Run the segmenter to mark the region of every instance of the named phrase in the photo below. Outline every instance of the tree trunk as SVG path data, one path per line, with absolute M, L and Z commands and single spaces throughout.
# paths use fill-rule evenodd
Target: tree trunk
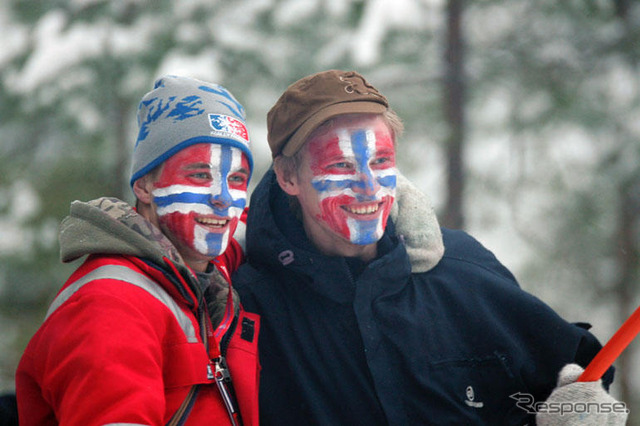
M 463 67 L 464 51 L 462 29 L 463 0 L 448 0 L 447 7 L 447 34 L 445 56 L 444 97 L 443 101 L 445 117 L 449 129 L 449 133 L 446 142 L 447 170 L 447 198 L 443 220 L 445 226 L 459 229 L 464 227 L 464 219 L 463 196 L 465 184 L 464 166 L 463 162 L 465 129 L 464 104 L 464 72 Z
M 640 227 L 640 175 L 637 174 L 621 182 L 618 193 L 619 203 L 617 229 L 615 240 L 617 263 L 619 274 L 614 289 L 617 299 L 619 324 L 623 323 L 634 311 L 637 307 L 640 275 L 640 241 L 638 241 L 638 231 Z M 631 410 L 629 424 L 640 424 L 640 419 L 635 414 L 633 407 L 637 407 L 639 402 L 636 395 L 633 378 L 636 374 L 637 362 L 637 345 L 631 345 L 620 356 L 615 364 L 617 368 L 615 379 L 620 389 L 620 400 L 625 402 Z M 615 0 L 616 15 L 621 21 L 629 37 L 633 37 L 633 29 L 631 25 L 630 6 L 630 0 Z M 637 56 L 631 56 L 631 64 L 634 69 L 638 70 L 638 60 Z M 626 143 L 633 144 L 634 140 L 625 139 Z
M 638 279 L 638 266 L 640 262 L 640 248 L 635 238 L 637 234 L 633 231 L 637 229 L 640 222 L 640 195 L 638 191 L 640 184 L 623 185 L 619 192 L 620 205 L 616 241 L 617 262 L 619 274 L 615 287 L 615 293 L 617 297 L 619 324 L 624 322 L 636 308 L 638 286 L 636 283 Z M 633 405 L 635 397 L 631 381 L 634 374 L 634 358 L 631 346 L 621 354 L 616 363 L 617 368 L 616 381 L 620 388 L 620 400 L 625 402 L 629 405 Z
M 114 169 L 115 177 L 115 186 L 116 197 L 126 201 L 130 193 L 128 190 L 129 184 L 129 164 L 130 152 L 127 128 L 127 124 L 129 116 L 129 110 L 127 100 L 118 97 L 115 102 L 115 133 L 116 151 L 115 155 L 116 161 Z

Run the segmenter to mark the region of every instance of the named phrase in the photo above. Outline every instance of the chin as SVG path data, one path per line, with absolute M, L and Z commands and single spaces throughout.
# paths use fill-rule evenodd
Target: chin
M 383 235 L 376 236 L 378 235 L 374 236 L 373 236 L 365 238 L 358 238 L 351 240 L 349 240 L 352 244 L 360 246 L 367 246 L 372 244 L 376 244 L 380 239 Z

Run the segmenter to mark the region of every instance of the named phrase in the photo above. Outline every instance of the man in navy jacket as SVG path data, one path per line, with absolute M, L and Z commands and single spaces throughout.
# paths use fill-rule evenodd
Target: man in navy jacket
M 558 374 L 565 365 L 585 367 L 601 347 L 585 326 L 568 324 L 543 303 L 520 289 L 514 277 L 485 247 L 464 232 L 440 229 L 428 200 L 397 172 L 394 146 L 403 126 L 384 97 L 358 73 L 332 70 L 306 77 L 289 87 L 268 114 L 268 138 L 275 164 L 253 193 L 247 225 L 247 262 L 233 278 L 246 310 L 261 314 L 260 357 L 262 368 L 260 393 L 261 425 L 333 425 L 532 424 L 535 414 L 561 405 L 543 405 L 557 385 Z M 625 406 L 609 396 L 601 384 L 574 383 L 575 377 L 560 391 L 560 402 L 570 394 L 570 402 L 583 399 L 617 411 Z M 585 424 L 585 418 L 604 424 L 596 411 L 576 414 L 568 404 L 562 414 L 538 419 L 540 424 Z M 614 413 L 604 420 L 623 425 L 626 413 Z M 613 380 L 611 372 L 604 377 L 605 387 Z

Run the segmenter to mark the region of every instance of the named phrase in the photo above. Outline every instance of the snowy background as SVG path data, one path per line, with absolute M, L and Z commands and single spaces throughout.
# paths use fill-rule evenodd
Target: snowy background
M 39 324 L 48 303 L 75 265 L 60 265 L 57 256 L 57 227 L 73 199 L 87 200 L 108 194 L 132 201 L 128 186 L 129 156 L 136 134 L 135 111 L 138 101 L 160 74 L 181 74 L 219 83 L 230 89 L 246 107 L 258 178 L 270 163 L 265 124 L 266 113 L 287 85 L 307 74 L 330 68 L 357 69 L 385 94 L 405 122 L 406 132 L 399 144 L 399 168 L 428 195 L 444 218 L 451 187 L 447 182 L 447 142 L 454 130 L 444 111 L 447 100 L 447 39 L 452 8 L 461 4 L 455 0 L 261 0 L 209 1 L 79 0 L 34 1 L 0 0 L 0 341 L 0 391 L 13 391 L 13 374 L 21 352 Z M 640 302 L 640 5 L 631 1 L 486 0 L 466 3 L 462 15 L 464 99 L 464 187 L 461 225 L 490 249 L 515 273 L 523 287 L 555 308 L 566 320 L 592 322 L 594 334 L 605 342 Z M 631 424 L 640 424 L 639 400 L 638 342 L 634 342 L 619 361 L 614 396 L 625 400 L 632 408 Z

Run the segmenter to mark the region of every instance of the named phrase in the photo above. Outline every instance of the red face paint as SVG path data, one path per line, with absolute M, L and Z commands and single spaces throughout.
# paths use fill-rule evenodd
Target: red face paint
M 182 150 L 167 160 L 157 181 L 153 193 L 160 227 L 182 254 L 197 254 L 209 258 L 213 258 L 224 252 L 237 226 L 238 221 L 246 204 L 249 167 L 247 158 L 239 149 L 225 145 L 211 144 L 197 144 Z
M 394 198 L 396 185 L 395 150 L 391 131 L 382 117 L 361 116 L 356 118 L 338 118 L 329 129 L 324 129 L 319 133 L 311 136 L 308 147 L 310 175 L 306 193 L 299 197 L 304 212 L 314 215 L 315 219 L 323 223 L 333 232 L 355 244 L 364 245 L 375 243 L 383 234 Z

